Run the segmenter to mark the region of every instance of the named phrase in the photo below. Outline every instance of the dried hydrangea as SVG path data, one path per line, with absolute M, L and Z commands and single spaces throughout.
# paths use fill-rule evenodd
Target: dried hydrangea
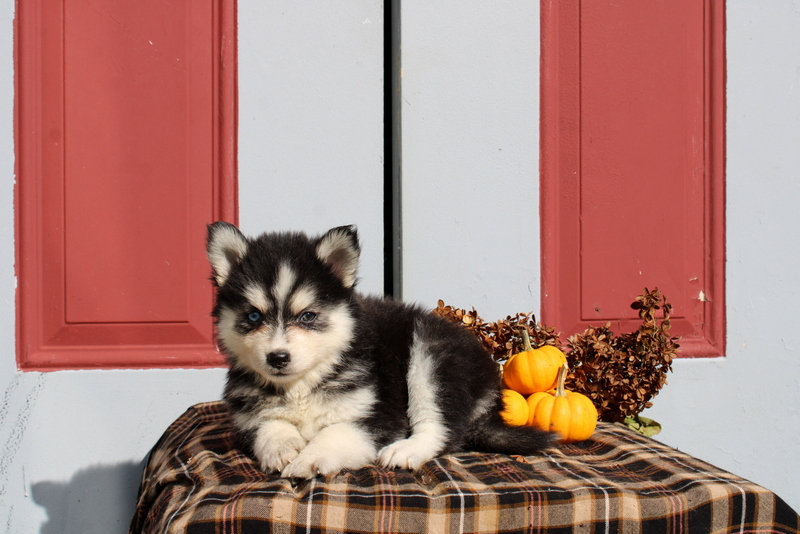
M 642 323 L 636 331 L 615 335 L 608 325 L 588 328 L 582 333 L 569 336 L 566 353 L 571 372 L 567 379 L 567 388 L 587 395 L 597 407 L 600 419 L 604 421 L 622 421 L 629 416 L 634 416 L 652 405 L 651 400 L 667 382 L 666 377 L 679 346 L 677 337 L 669 336 L 671 305 L 656 287 L 652 292 L 646 289 L 630 306 L 637 310 Z M 527 330 L 534 348 L 551 345 L 561 348 L 559 333 L 537 322 L 533 314 L 519 313 L 504 320 L 488 323 L 482 320 L 474 309 L 467 311 L 446 305 L 440 300 L 434 313 L 460 324 L 473 332 L 496 361 L 501 361 L 522 350 L 521 327 Z
M 679 346 L 677 337 L 669 336 L 671 305 L 656 287 L 652 292 L 645 288 L 643 293 L 630 306 L 637 310 L 642 323 L 636 331 L 615 336 L 608 325 L 589 328 L 581 334 L 572 335 L 568 340 L 567 360 L 572 371 L 567 381 L 567 388 L 584 393 L 591 398 L 598 409 L 601 421 L 622 421 L 628 416 L 634 416 L 652 405 L 651 400 L 667 382 L 666 377 Z M 656 314 L 660 309 L 662 318 L 660 322 Z
M 561 347 L 559 336 L 553 329 L 536 322 L 535 316 L 531 313 L 520 313 L 495 322 L 486 322 L 479 316 L 474 308 L 469 311 L 445 305 L 443 301 L 439 299 L 438 306 L 433 313 L 462 325 L 474 334 L 496 361 L 500 362 L 505 360 L 512 355 L 523 350 L 523 344 L 520 332 L 523 328 L 527 330 L 529 334 L 531 345 L 536 348 L 546 345 Z

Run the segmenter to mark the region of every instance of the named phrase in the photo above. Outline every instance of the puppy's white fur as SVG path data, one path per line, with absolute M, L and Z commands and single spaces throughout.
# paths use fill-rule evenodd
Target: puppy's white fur
M 230 226 L 219 227 L 215 235 L 215 239 L 209 242 L 207 254 L 210 263 L 212 267 L 215 281 L 218 286 L 223 285 L 227 280 L 233 267 L 247 252 L 247 242 L 238 230 Z
M 324 427 L 281 472 L 282 476 L 292 478 L 310 478 L 317 474 L 324 475 L 329 475 L 337 473 L 343 469 L 358 468 L 375 462 L 376 450 L 371 438 L 363 429 L 349 422 L 340 422 Z
M 345 287 L 353 287 L 356 281 L 356 275 L 359 258 L 359 251 L 357 247 L 354 248 L 352 239 L 345 230 L 334 230 L 325 235 L 317 247 L 317 255 L 321 260 L 329 265 L 333 271 L 341 280 Z
M 244 290 L 244 295 L 254 308 L 258 310 L 262 313 L 267 313 L 271 308 L 270 302 L 263 287 L 259 284 L 251 283 L 246 286 Z
M 440 453 L 448 437 L 448 432 L 442 421 L 442 415 L 436 403 L 437 385 L 431 379 L 434 374 L 434 361 L 425 344 L 415 335 L 411 350 L 407 381 L 409 397 L 408 414 L 412 431 L 411 437 L 397 441 L 383 448 L 379 454 L 380 463 L 387 467 L 408 468 L 414 470 Z
M 276 305 L 278 309 L 282 308 L 291 291 L 296 279 L 296 274 L 288 264 L 282 263 L 279 268 L 277 280 L 272 290 Z
M 261 468 L 267 472 L 282 471 L 291 461 L 295 459 L 307 443 L 300 434 L 296 426 L 287 421 L 276 419 L 267 419 L 256 422 L 255 426 L 257 429 L 253 446 L 253 451 L 259 460 Z
M 331 398 L 322 393 L 307 390 L 304 384 L 297 384 L 287 390 L 283 399 L 268 403 L 255 415 L 247 418 L 241 417 L 235 421 L 239 427 L 245 429 L 257 429 L 253 449 L 263 468 L 268 471 L 280 471 L 286 477 L 309 477 L 318 474 L 332 474 L 342 469 L 359 467 L 374 462 L 377 456 L 377 451 L 369 435 L 351 422 L 369 413 L 375 401 L 375 392 L 368 386 Z

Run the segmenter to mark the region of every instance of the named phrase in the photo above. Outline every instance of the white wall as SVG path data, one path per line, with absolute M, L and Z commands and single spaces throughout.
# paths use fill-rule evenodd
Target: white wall
M 268 230 L 299 230 L 318 233 L 338 225 L 357 224 L 363 248 L 360 274 L 362 290 L 383 293 L 383 3 L 375 1 L 350 2 L 346 0 L 318 2 L 239 0 L 239 163 L 240 225 L 245 232 L 256 233 Z
M 494 4 L 474 2 L 404 2 L 403 33 L 404 269 L 406 298 L 433 305 L 437 299 L 477 308 L 488 319 L 523 310 L 538 311 L 538 13 L 535 1 Z M 792 239 L 798 226 L 800 101 L 800 12 L 791 2 L 728 0 L 728 266 L 728 356 L 718 360 L 681 360 L 648 414 L 665 424 L 661 440 L 770 488 L 800 511 L 800 467 L 795 452 L 800 430 L 800 368 L 792 314 L 800 289 L 800 257 Z M 250 233 L 277 227 L 321 231 L 332 225 L 358 223 L 364 240 L 363 288 L 374 293 L 382 289 L 382 168 L 382 15 L 380 2 L 317 2 L 312 10 L 307 3 L 240 0 L 240 202 L 242 227 Z M 1 349 L 7 355 L 0 363 L 0 519 L 3 532 L 78 533 L 124 532 L 130 519 L 142 460 L 167 425 L 192 403 L 219 398 L 224 371 L 87 371 L 21 374 L 15 370 L 13 236 L 13 2 L 0 3 L 0 206 L 0 293 Z
M 402 179 L 403 299 L 435 307 L 438 299 L 463 308 L 475 307 L 485 319 L 500 318 L 510 313 L 538 309 L 540 298 L 538 179 L 539 3 L 521 1 L 498 3 L 471 0 L 462 2 L 406 2 L 402 4 L 401 27 L 402 59 Z

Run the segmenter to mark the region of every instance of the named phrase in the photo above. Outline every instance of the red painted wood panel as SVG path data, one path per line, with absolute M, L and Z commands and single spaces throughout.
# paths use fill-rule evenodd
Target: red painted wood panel
M 668 2 L 548 0 L 542 1 L 542 174 L 541 178 L 542 248 L 542 320 L 568 335 L 610 321 L 617 332 L 632 329 L 637 326 L 636 313 L 628 306 L 644 287 L 658 286 L 674 305 L 673 332 L 683 337 L 683 355 L 696 356 L 723 355 L 724 344 L 724 4 L 720 1 L 672 0 Z
M 205 224 L 220 219 L 235 220 L 235 3 L 231 0 L 136 1 L 34 1 L 17 3 L 17 142 L 19 183 L 17 191 L 18 317 L 18 361 L 22 368 L 40 369 L 132 367 L 205 366 L 223 363 L 213 344 L 210 314 L 212 292 L 204 250 Z

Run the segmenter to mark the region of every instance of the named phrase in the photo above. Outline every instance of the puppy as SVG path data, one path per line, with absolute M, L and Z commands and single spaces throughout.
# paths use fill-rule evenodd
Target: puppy
M 316 238 L 300 233 L 271 233 L 248 239 L 232 224 L 217 222 L 208 227 L 207 252 L 217 289 L 214 315 L 219 346 L 231 364 L 224 392 L 241 448 L 257 460 L 263 470 L 292 478 L 308 478 L 371 465 L 415 470 L 438 455 L 468 450 L 527 455 L 537 453 L 552 444 L 551 434 L 531 427 L 509 427 L 501 417 L 500 379 L 497 366 L 469 331 L 416 307 L 381 298 L 363 296 L 354 290 L 360 250 L 355 227 L 337 227 Z

